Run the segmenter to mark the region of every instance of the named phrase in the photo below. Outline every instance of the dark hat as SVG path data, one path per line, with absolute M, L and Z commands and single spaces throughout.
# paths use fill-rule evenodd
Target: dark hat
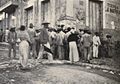
M 69 27 L 68 26 L 67 31 L 69 31 L 73 28 Z
M 112 38 L 112 35 L 108 34 L 105 36 L 108 38 Z
M 34 26 L 31 22 L 29 25 L 30 28 L 33 28 Z
M 61 27 L 62 27 L 66 26 L 62 24 Z
M 11 27 L 10 30 L 12 32 L 16 31 L 15 30 L 15 27 Z
M 40 29 L 38 29 L 34 30 L 38 33 L 40 32 Z
M 50 24 L 49 22 L 45 21 L 41 24 L 43 25 Z
M 79 29 L 79 31 L 84 31 L 84 29 Z
M 57 27 L 61 27 L 61 25 L 57 25 Z
M 23 25 L 21 25 L 20 30 L 20 31 L 24 31 L 26 27 Z
M 15 29 L 15 27 L 11 27 L 10 29 Z

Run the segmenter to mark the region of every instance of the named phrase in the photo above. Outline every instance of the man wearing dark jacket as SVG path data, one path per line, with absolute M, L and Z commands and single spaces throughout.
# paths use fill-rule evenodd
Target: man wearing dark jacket
M 45 53 L 46 55 L 47 53 L 48 59 L 51 63 L 53 60 L 53 58 L 52 53 L 50 49 L 49 38 L 48 30 L 46 30 L 50 27 L 48 27 L 49 23 L 47 22 L 43 22 L 42 25 L 45 26 L 41 29 L 39 37 L 41 38 L 39 38 L 40 40 L 40 45 L 41 43 L 39 54 L 37 59 L 40 60 L 38 59 L 43 58 L 43 54 Z
M 9 49 L 9 57 L 11 57 L 11 51 L 13 48 L 13 54 L 15 59 L 16 55 L 16 45 L 17 37 L 17 33 L 15 32 L 15 28 L 13 28 L 15 27 L 11 28 L 9 34 L 8 32 L 8 37 Z
M 84 57 L 85 62 L 90 62 L 91 53 L 92 41 L 92 36 L 90 35 L 90 31 L 87 29 L 85 29 L 84 32 L 84 34 L 81 41 L 82 41 L 83 45 Z

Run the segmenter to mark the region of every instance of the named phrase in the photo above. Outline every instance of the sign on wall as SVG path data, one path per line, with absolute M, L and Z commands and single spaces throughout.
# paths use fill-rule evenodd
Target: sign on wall
M 113 29 L 113 28 L 113 25 L 111 23 L 115 22 L 114 23 L 115 28 L 114 29 L 117 29 L 120 28 L 120 2 L 118 1 L 117 1 L 110 0 L 106 2 L 106 11 L 105 9 L 106 15 L 106 28 L 111 29 Z

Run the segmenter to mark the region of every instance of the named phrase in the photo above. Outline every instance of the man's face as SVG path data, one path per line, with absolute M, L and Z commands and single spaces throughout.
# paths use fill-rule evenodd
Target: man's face
M 84 31 L 80 31 L 81 34 L 84 34 Z

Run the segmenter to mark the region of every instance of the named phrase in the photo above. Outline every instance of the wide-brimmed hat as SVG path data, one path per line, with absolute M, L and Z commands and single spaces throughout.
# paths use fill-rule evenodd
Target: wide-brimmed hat
M 15 29 L 15 27 L 11 27 L 10 29 Z
M 79 31 L 84 31 L 84 29 L 79 29 Z
M 51 24 L 49 22 L 45 21 L 41 23 L 43 24 L 41 25 Z

